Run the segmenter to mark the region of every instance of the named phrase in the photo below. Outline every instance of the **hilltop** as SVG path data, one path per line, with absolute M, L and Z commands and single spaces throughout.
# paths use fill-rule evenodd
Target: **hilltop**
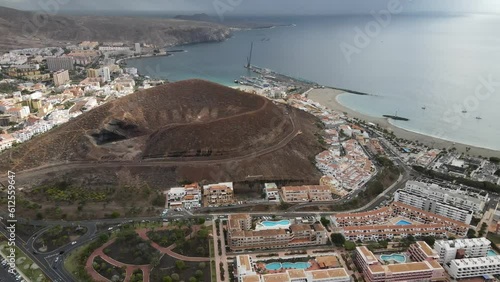
M 6 51 L 12 49 L 36 47 L 57 46 L 67 42 L 75 43 L 87 40 L 106 42 L 118 41 L 128 43 L 140 42 L 157 45 L 159 47 L 201 42 L 222 41 L 231 35 L 230 29 L 220 24 L 174 19 L 127 17 L 86 16 L 52 15 L 45 13 L 37 13 L 13 9 L 0 6 L 0 33 L 2 37 L 0 44 L 0 51 Z
M 14 170 L 19 172 L 40 167 L 67 162 L 74 164 L 76 170 L 102 166 L 119 164 L 128 168 L 151 166 L 150 162 L 157 162 L 159 166 L 176 167 L 176 172 L 169 181 L 174 182 L 180 179 L 217 181 L 237 179 L 244 180 L 247 175 L 259 175 L 268 178 L 304 180 L 316 177 L 318 173 L 310 160 L 321 149 L 314 134 L 319 130 L 314 124 L 316 120 L 313 116 L 281 104 L 277 104 L 260 96 L 243 92 L 202 80 L 187 80 L 140 91 L 120 99 L 109 102 L 78 117 L 1 155 L 0 171 Z M 70 166 L 56 168 L 51 172 L 67 173 Z M 216 166 L 225 166 L 229 163 L 238 164 L 243 166 L 228 166 L 221 170 Z

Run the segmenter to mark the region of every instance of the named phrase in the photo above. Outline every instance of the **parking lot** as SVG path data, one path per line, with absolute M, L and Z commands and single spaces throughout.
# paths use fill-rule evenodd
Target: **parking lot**
M 9 267 L 5 260 L 5 259 L 2 258 L 2 266 L 0 269 L 0 282 L 9 282 L 24 281 L 20 275 L 16 276 L 8 272 Z

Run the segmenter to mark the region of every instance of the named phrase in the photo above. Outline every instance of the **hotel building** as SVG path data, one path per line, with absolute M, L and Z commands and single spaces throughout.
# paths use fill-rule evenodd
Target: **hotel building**
M 491 248 L 491 242 L 487 239 L 482 237 L 480 238 L 465 239 L 447 240 L 439 240 L 435 242 L 434 247 L 439 256 L 439 262 L 443 264 L 447 263 L 455 259 L 483 257 L 487 256 L 488 252 Z
M 281 188 L 282 198 L 284 202 L 293 203 L 309 202 L 326 201 L 332 201 L 333 199 L 331 191 L 328 186 L 316 185 L 307 185 L 305 186 L 285 186 Z
M 293 247 L 317 245 L 323 245 L 327 243 L 328 237 L 326 230 L 320 223 L 311 224 L 287 224 L 272 226 L 259 226 L 259 228 L 252 229 L 252 219 L 250 215 L 246 214 L 233 214 L 228 216 L 228 244 L 231 250 L 260 249 L 282 248 Z
M 466 235 L 469 226 L 467 224 L 442 216 L 427 212 L 399 202 L 393 202 L 390 206 L 371 211 L 356 213 L 342 213 L 332 216 L 332 222 L 335 226 L 342 227 L 343 233 L 347 240 L 381 240 L 405 237 L 409 235 L 418 236 L 425 236 L 429 235 L 439 237 L 443 237 L 449 234 L 462 237 Z M 406 218 L 416 223 L 409 225 L 398 225 L 390 220 L 394 221 L 398 218 Z
M 395 264 L 383 264 L 368 248 L 364 246 L 355 248 L 355 262 L 358 267 L 362 271 L 365 281 L 372 282 L 399 281 L 446 281 L 444 270 L 435 259 L 433 255 L 428 256 L 425 252 L 431 248 L 424 242 L 419 242 L 417 246 L 412 249 L 413 253 L 422 253 L 417 255 L 413 254 L 414 258 L 427 258 L 424 260 L 412 262 L 407 262 Z
M 54 57 L 50 57 L 46 59 L 48 71 L 57 71 L 62 69 L 65 70 L 73 70 L 74 68 L 74 59 L 71 57 L 58 57 L 60 58 Z
M 435 200 L 423 195 L 419 193 L 417 194 L 410 191 L 402 190 L 397 190 L 394 196 L 394 201 L 400 202 L 423 210 L 437 214 L 457 220 L 465 223 L 470 224 L 474 212 L 471 210 L 463 209 L 441 202 Z
M 212 184 L 203 186 L 203 194 L 204 202 L 205 206 L 215 206 L 231 204 L 234 202 L 234 198 L 233 183 L 231 182 L 223 182 L 225 183 Z
M 416 181 L 407 181 L 404 191 L 438 202 L 464 210 L 471 210 L 475 213 L 480 214 L 489 200 L 489 196 L 487 192 L 478 193 L 470 190 L 464 189 L 464 187 L 445 183 L 437 183 L 429 181 L 428 182 Z
M 260 275 L 255 272 L 254 265 L 251 257 L 247 255 L 236 256 L 236 266 L 238 282 L 350 282 L 350 276 L 344 268 L 335 268 L 315 270 L 289 269 L 282 273 L 266 274 Z
M 474 277 L 483 277 L 487 275 L 493 275 L 500 274 L 500 256 L 490 256 L 477 258 L 461 259 L 456 259 L 452 260 L 448 263 L 444 264 L 446 270 L 452 279 L 460 279 Z
M 202 198 L 201 194 L 201 190 L 197 183 L 192 183 L 194 184 L 186 185 L 183 187 L 178 187 L 172 188 L 165 192 L 166 196 L 167 208 L 171 209 L 176 208 L 184 208 L 188 209 L 201 207 L 201 202 Z

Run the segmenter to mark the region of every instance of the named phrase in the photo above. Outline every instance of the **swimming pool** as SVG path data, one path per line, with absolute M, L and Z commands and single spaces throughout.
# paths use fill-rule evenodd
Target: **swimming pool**
M 267 227 L 287 226 L 290 225 L 290 221 L 288 220 L 282 220 L 278 221 L 263 221 L 262 224 Z
M 404 220 L 398 220 L 400 221 L 396 222 L 396 225 L 411 225 L 412 223 L 408 221 Z
M 306 269 L 310 267 L 310 264 L 307 262 L 298 262 L 294 263 L 284 262 L 286 263 L 282 263 L 282 267 L 286 269 Z
M 294 263 L 286 262 L 282 263 L 276 262 L 271 262 L 273 263 L 266 264 L 265 267 L 266 269 L 271 270 L 278 270 L 282 268 L 287 269 L 306 269 L 310 267 L 310 264 L 307 262 L 298 262 Z
M 488 250 L 487 255 L 488 256 L 497 256 L 498 255 L 495 251 L 491 250 Z
M 277 262 L 272 262 L 274 263 L 270 263 L 265 265 L 266 269 L 271 270 L 277 270 L 281 269 L 281 263 Z
M 263 221 L 257 224 L 255 230 L 259 231 L 262 230 L 281 229 L 287 229 L 289 228 L 291 223 L 290 220 L 281 220 L 279 221 Z
M 400 263 L 404 263 L 406 260 L 406 256 L 401 254 L 394 254 L 390 255 L 381 255 L 380 257 L 382 260 L 390 262 L 391 261 L 395 261 Z

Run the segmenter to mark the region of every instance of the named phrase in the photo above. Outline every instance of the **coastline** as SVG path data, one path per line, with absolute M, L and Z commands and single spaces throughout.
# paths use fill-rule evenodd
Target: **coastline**
M 464 144 L 459 143 L 411 131 L 395 126 L 386 118 L 369 116 L 356 111 L 345 106 L 338 102 L 337 97 L 345 92 L 341 90 L 325 88 L 326 89 L 314 89 L 308 92 L 308 98 L 324 106 L 333 110 L 346 113 L 348 116 L 356 118 L 379 125 L 379 126 L 393 132 L 397 137 L 409 140 L 416 140 L 430 147 L 439 149 L 455 147 L 459 153 L 460 152 L 475 156 L 490 157 L 500 157 L 500 151 Z M 469 152 L 466 152 L 466 147 L 470 148 Z
M 132 60 L 144 58 L 159 57 L 165 56 L 169 56 L 173 55 L 168 52 L 164 52 L 166 53 L 148 54 L 140 55 L 124 58 L 117 60 L 116 63 L 119 64 L 123 61 L 123 62 L 127 62 L 128 60 Z

